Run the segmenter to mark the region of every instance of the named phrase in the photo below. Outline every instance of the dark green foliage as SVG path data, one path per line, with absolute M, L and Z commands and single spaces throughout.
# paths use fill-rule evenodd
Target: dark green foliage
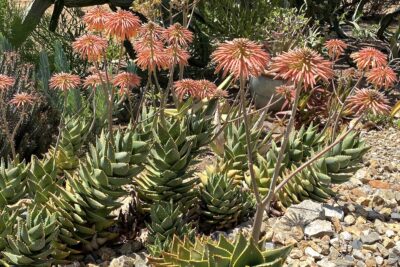
M 70 254 L 64 251 L 65 246 L 59 243 L 58 240 L 59 228 L 56 213 L 50 214 L 48 210 L 42 205 L 35 205 L 14 218 L 11 234 L 7 234 L 5 248 L 2 252 L 5 262 L 19 266 L 50 266 L 57 263 L 63 263 L 65 258 Z
M 175 235 L 181 238 L 185 237 L 190 239 L 194 239 L 194 231 L 191 226 L 191 224 L 187 222 L 182 211 L 182 204 L 174 204 L 172 201 L 168 202 L 160 201 L 152 205 L 150 211 L 150 221 L 147 225 L 149 232 L 148 234 L 147 247 L 151 255 L 155 256 L 159 256 L 161 252 L 170 247 L 172 239 Z
M 207 232 L 211 230 L 225 230 L 233 228 L 245 219 L 251 212 L 255 205 L 254 201 L 250 193 L 245 191 L 230 178 L 225 174 L 214 173 L 210 175 L 205 174 L 201 176 L 202 182 L 200 192 L 200 227 L 201 231 Z
M 241 267 L 246 266 L 258 267 L 257 266 L 279 267 L 283 265 L 290 252 L 292 247 L 290 246 L 269 250 L 264 250 L 260 249 L 260 245 L 256 244 L 251 238 L 247 240 L 242 234 L 239 234 L 234 242 L 229 241 L 221 234 L 218 241 L 214 241 L 209 238 L 196 238 L 194 243 L 186 238 L 182 241 L 175 237 L 168 251 L 162 253 L 162 258 L 149 258 L 149 262 L 155 267 L 167 266 L 188 267 L 202 266 L 206 267 L 223 266 Z
M 142 174 L 136 181 L 138 194 L 144 205 L 144 209 L 148 210 L 148 205 L 160 201 L 170 201 L 171 199 L 175 202 L 181 202 L 187 207 L 191 207 L 196 200 L 196 191 L 193 187 L 197 184 L 197 180 L 191 177 L 191 173 L 187 169 L 191 159 L 191 148 L 195 137 L 188 136 L 187 124 L 185 120 L 171 119 L 160 121 L 153 129 L 155 141 L 153 146 L 150 151 L 149 160 L 145 170 Z

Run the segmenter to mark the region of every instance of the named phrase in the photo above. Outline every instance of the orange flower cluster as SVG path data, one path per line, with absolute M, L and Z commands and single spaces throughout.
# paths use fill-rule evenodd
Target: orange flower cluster
M 358 70 L 368 70 L 372 68 L 386 66 L 387 62 L 386 55 L 374 48 L 369 47 L 361 49 L 359 52 L 352 53 L 351 58 L 356 62 Z
M 79 37 L 76 41 L 75 40 L 72 44 L 73 49 L 76 53 L 80 54 L 83 59 L 87 59 L 88 61 L 95 62 L 100 60 L 105 54 L 106 48 L 107 50 L 108 43 L 106 39 L 95 35 L 90 34 Z
M 83 20 L 87 26 L 88 29 L 94 31 L 98 32 L 102 32 L 106 28 L 106 24 L 111 13 L 100 6 L 95 8 L 89 9 L 89 11 L 84 15 Z
M 322 80 L 328 82 L 333 76 L 332 64 L 330 61 L 326 60 L 319 54 L 315 51 L 309 48 L 301 48 L 299 49 L 293 50 L 284 53 L 272 59 L 271 72 L 277 73 L 275 77 L 294 82 L 296 84 L 302 83 L 305 88 L 311 88 L 315 86 L 318 80 Z
M 213 62 L 217 64 L 216 68 L 216 72 L 223 70 L 223 75 L 232 74 L 235 79 L 247 79 L 251 76 L 256 77 L 260 76 L 265 69 L 269 60 L 269 56 L 262 48 L 262 46 L 254 42 L 244 38 L 240 38 L 220 44 L 211 56 Z
M 337 39 L 332 39 L 325 42 L 325 47 L 328 51 L 328 53 L 329 57 L 333 60 L 337 60 L 343 53 L 347 47 L 347 44 L 341 40 Z
M 125 39 L 129 39 L 134 37 L 138 34 L 141 24 L 140 19 L 131 12 L 124 10 L 119 10 L 116 12 L 111 13 L 106 16 L 105 29 L 105 33 L 110 36 L 115 38 L 120 41 L 124 41 Z
M 6 75 L 0 74 L 0 91 L 2 91 L 6 90 L 14 85 L 15 81 L 15 79 Z
M 65 92 L 73 89 L 79 86 L 81 82 L 79 77 L 80 76 L 62 72 L 53 75 L 50 80 L 50 88 L 60 90 Z
M 207 80 L 202 79 L 202 80 L 183 79 L 174 83 L 174 89 L 176 94 L 181 100 L 187 96 L 193 97 L 195 99 L 201 99 L 217 97 L 225 96 L 225 94 L 220 91 L 215 84 Z
M 392 68 L 385 66 L 387 67 L 379 67 L 373 68 L 367 72 L 366 77 L 367 75 L 367 81 L 377 87 L 383 87 L 387 89 L 393 86 L 397 82 L 397 78 L 396 74 L 393 70 Z
M 187 29 L 180 24 L 179 23 L 175 23 L 163 31 L 163 37 L 167 44 L 170 45 L 184 47 L 188 47 L 189 45 L 193 40 L 193 36 L 192 32 Z
M 166 29 L 163 28 L 153 22 L 149 22 L 142 26 L 138 37 L 135 43 L 134 47 L 137 54 L 137 58 L 136 63 L 141 69 L 153 71 L 156 69 L 167 69 L 172 67 L 176 64 L 183 66 L 187 65 L 190 57 L 187 49 L 193 38 L 192 33 L 177 23 Z M 168 45 L 166 49 L 164 45 Z
M 123 95 L 129 93 L 131 88 L 139 87 L 141 83 L 141 78 L 137 75 L 132 73 L 126 72 L 122 72 L 115 76 L 113 80 L 113 84 L 115 87 L 119 87 L 119 91 L 120 95 Z
M 388 99 L 381 93 L 375 90 L 371 89 L 357 89 L 354 95 L 349 97 L 347 101 L 348 101 L 347 107 L 353 112 L 359 115 L 364 112 L 372 112 L 374 115 L 387 114 L 390 112 L 390 108 Z
M 108 82 L 107 81 L 105 72 L 100 72 L 100 76 L 99 74 L 93 74 L 86 77 L 83 84 L 83 87 L 86 89 L 92 88 L 95 89 L 100 86 L 104 83 Z
M 10 103 L 18 108 L 24 107 L 28 105 L 32 105 L 36 99 L 36 97 L 30 94 L 23 92 L 21 93 L 16 93 L 10 101 Z

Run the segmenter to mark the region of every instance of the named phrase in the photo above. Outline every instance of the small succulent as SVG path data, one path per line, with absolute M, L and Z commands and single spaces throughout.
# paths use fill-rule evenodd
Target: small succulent
M 66 124 L 62 131 L 60 139 L 59 146 L 57 151 L 57 155 L 54 156 L 54 147 L 52 147 L 46 155 L 47 158 L 55 158 L 57 167 L 59 172 L 66 171 L 72 171 L 76 169 L 79 164 L 79 160 L 78 155 L 81 148 L 84 142 L 90 126 L 86 119 L 82 118 L 78 116 L 79 117 L 73 118 L 69 117 L 65 118 Z
M 43 205 L 35 205 L 16 217 L 14 222 L 16 224 L 13 230 L 12 234 L 7 235 L 6 240 L 5 248 L 2 252 L 6 263 L 19 266 L 51 266 L 52 264 L 63 263 L 65 258 L 69 256 L 69 253 L 64 251 L 65 247 L 64 245 L 58 242 L 59 228 L 57 218 L 57 214 L 53 213 L 51 214 Z
M 215 127 L 213 123 L 215 111 L 218 103 L 218 101 L 216 98 L 209 101 L 205 107 L 202 105 L 197 109 L 193 108 L 187 116 L 188 125 L 188 129 L 189 135 L 194 136 L 193 144 L 192 149 L 193 152 L 197 152 L 201 148 L 211 142 L 212 137 Z
M 151 206 L 150 217 L 151 222 L 146 225 L 149 231 L 148 238 L 148 249 L 152 255 L 159 255 L 164 249 L 169 247 L 170 243 L 172 240 L 173 236 L 177 236 L 181 238 L 184 236 L 194 238 L 194 231 L 191 226 L 191 225 L 186 222 L 184 216 L 182 212 L 182 208 L 180 204 L 174 204 L 172 201 L 168 202 L 161 201 L 156 203 Z
M 59 179 L 57 175 L 57 168 L 56 163 L 54 158 L 39 160 L 36 156 L 32 156 L 29 170 L 28 189 L 29 194 L 33 200 L 34 198 L 36 203 L 44 203 L 48 200 L 42 198 L 43 195 L 46 195 L 51 192 L 57 192 L 57 185 L 63 184 L 63 180 Z
M 0 251 L 3 251 L 7 243 L 6 237 L 12 234 L 16 219 L 16 217 L 18 213 L 16 211 L 12 211 L 8 209 L 2 209 L 0 212 Z
M 196 200 L 196 193 L 195 186 L 198 180 L 191 177 L 191 172 L 188 172 L 187 168 L 191 160 L 191 150 L 193 142 L 193 137 L 188 136 L 187 123 L 183 120 L 173 118 L 158 122 L 154 130 L 155 143 L 151 149 L 148 162 L 145 169 L 142 173 L 139 178 L 135 180 L 138 195 L 143 203 L 143 209 L 148 211 L 150 205 L 158 201 L 169 201 L 172 199 L 175 203 L 180 202 L 185 204 L 184 206 L 188 208 L 193 206 Z
M 24 197 L 27 191 L 26 188 L 26 179 L 28 172 L 28 168 L 24 162 L 21 163 L 17 161 L 8 161 L 7 163 L 1 158 L 0 165 L 0 210 L 4 208 L 6 205 L 10 205 L 14 204 Z
M 209 174 L 205 173 L 199 175 L 201 180 L 200 195 L 200 224 L 205 231 L 214 230 L 224 230 L 232 228 L 242 221 L 245 217 L 249 215 L 254 207 L 254 202 L 250 193 L 245 191 L 238 185 L 234 183 L 233 179 L 229 178 L 226 174 L 216 173 Z
M 186 238 L 182 241 L 175 236 L 168 250 L 162 253 L 160 258 L 149 258 L 149 263 L 155 267 L 167 266 L 188 267 L 205 266 L 203 267 L 226 266 L 238 267 L 249 266 L 255 267 L 262 266 L 279 267 L 283 265 L 292 248 L 293 247 L 289 246 L 270 250 L 264 250 L 260 249 L 260 245 L 255 242 L 251 239 L 246 239 L 241 233 L 233 243 L 228 240 L 221 234 L 218 241 L 214 241 L 206 237 L 198 238 L 193 242 Z
M 359 135 L 355 132 L 353 132 L 344 138 L 344 140 L 331 149 L 323 159 L 319 160 L 315 165 L 319 170 L 319 173 L 322 173 L 321 177 L 325 175 L 329 176 L 331 183 L 342 183 L 348 181 L 352 177 L 356 170 L 360 168 L 360 161 L 362 157 L 369 149 L 364 142 L 360 140 Z

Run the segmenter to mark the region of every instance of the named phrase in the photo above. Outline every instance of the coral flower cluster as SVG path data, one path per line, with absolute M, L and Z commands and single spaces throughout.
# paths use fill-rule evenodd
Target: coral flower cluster
M 356 62 L 358 70 L 368 70 L 372 68 L 378 67 L 382 67 L 387 65 L 387 62 L 386 55 L 374 48 L 368 47 L 364 48 L 359 51 L 352 54 L 351 53 L 351 58 Z
M 371 112 L 375 115 L 380 115 L 389 113 L 390 111 L 389 101 L 387 99 L 382 93 L 376 90 L 370 89 L 357 89 L 354 94 L 348 98 L 347 106 L 353 113 L 360 114 L 364 112 Z
M 22 108 L 26 106 L 32 105 L 36 99 L 36 97 L 31 94 L 23 92 L 21 93 L 16 93 L 10 101 L 10 103 L 18 108 Z
M 332 39 L 325 42 L 325 47 L 327 50 L 329 57 L 333 60 L 337 60 L 343 53 L 347 47 L 347 44 L 341 40 L 337 39 Z
M 247 79 L 250 77 L 259 77 L 265 69 L 269 60 L 269 55 L 262 48 L 262 46 L 254 42 L 244 38 L 238 38 L 219 45 L 215 51 L 211 54 L 212 61 L 217 64 L 216 68 L 216 72 L 223 71 L 223 76 L 225 76 L 229 73 L 236 79 Z
M 132 73 L 126 72 L 122 72 L 115 76 L 112 82 L 114 86 L 119 88 L 119 92 L 121 96 L 129 92 L 130 89 L 137 87 L 139 87 L 141 83 L 141 78 L 137 75 Z
M 373 68 L 366 74 L 368 82 L 377 87 L 383 87 L 387 89 L 393 87 L 396 82 L 397 82 L 397 78 L 395 73 L 392 68 L 385 66 L 383 67 L 379 67 Z
M 54 74 L 51 78 L 49 83 L 50 87 L 50 88 L 66 92 L 67 91 L 77 88 L 80 84 L 81 83 L 79 75 L 75 75 L 67 73 L 62 72 L 60 73 Z
M 84 15 L 83 20 L 87 26 L 88 29 L 93 31 L 100 32 L 104 31 L 106 23 L 110 15 L 110 12 L 109 12 L 102 7 L 98 7 L 89 9 L 87 13 Z
M 15 81 L 15 79 L 6 75 L 0 74 L 0 92 L 6 90 L 14 85 Z
M 315 86 L 318 80 L 322 80 L 328 82 L 333 76 L 332 63 L 324 58 L 314 50 L 307 48 L 300 48 L 282 54 L 272 59 L 271 72 L 276 73 L 276 77 L 293 82 L 297 85 L 299 84 L 303 84 L 304 88 L 311 88 Z
M 72 43 L 72 48 L 73 46 L 74 51 L 81 55 L 82 58 L 92 62 L 95 62 L 101 59 L 103 55 L 104 55 L 108 45 L 108 41 L 106 39 L 95 35 L 90 34 L 82 36 Z
M 193 97 L 195 99 L 202 99 L 216 97 L 224 96 L 224 94 L 220 92 L 215 84 L 207 80 L 202 79 L 202 80 L 183 79 L 174 83 L 174 89 L 177 96 L 181 99 L 187 96 Z

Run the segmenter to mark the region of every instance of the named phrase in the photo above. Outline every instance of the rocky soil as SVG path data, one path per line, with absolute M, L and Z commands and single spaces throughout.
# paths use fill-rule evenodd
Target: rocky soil
M 282 245 L 295 244 L 285 266 L 297 267 L 316 266 L 328 267 L 341 266 L 373 267 L 378 266 L 400 266 L 400 129 L 389 128 L 379 131 L 369 131 L 363 133 L 363 138 L 371 148 L 363 159 L 364 167 L 358 170 L 350 181 L 333 187 L 338 195 L 327 203 L 318 203 L 308 200 L 289 208 L 282 217 L 268 219 L 264 224 L 267 240 L 266 246 L 270 248 Z M 146 266 L 146 256 L 139 241 L 132 241 L 115 248 L 103 248 L 98 251 L 97 256 L 84 260 L 99 263 L 85 266 L 102 266 L 123 267 Z M 220 234 L 233 236 L 239 231 L 251 233 L 251 221 L 228 232 L 214 232 L 215 237 Z M 83 265 L 76 262 L 67 267 Z
M 351 180 L 343 184 L 334 186 L 334 190 L 338 193 L 337 197 L 325 204 L 317 203 L 308 200 L 289 208 L 284 216 L 280 218 L 270 218 L 267 224 L 267 234 L 270 238 L 271 244 L 294 244 L 294 248 L 291 253 L 286 266 L 321 266 L 325 267 L 346 266 L 372 267 L 377 266 L 400 266 L 400 131 L 392 128 L 381 131 L 370 131 L 363 134 L 365 140 L 372 149 L 364 156 L 364 167 L 358 171 Z

